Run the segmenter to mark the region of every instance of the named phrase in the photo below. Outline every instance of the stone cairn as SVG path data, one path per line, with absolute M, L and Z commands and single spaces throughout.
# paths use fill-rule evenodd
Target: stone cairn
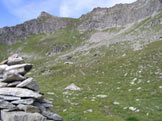
M 62 118 L 54 111 L 50 110 L 51 107 L 53 107 L 52 102 L 49 101 L 44 98 L 42 93 L 38 93 L 40 88 L 36 81 L 32 78 L 25 77 L 25 74 L 29 72 L 32 69 L 33 65 L 24 62 L 23 58 L 18 56 L 18 54 L 15 54 L 10 57 L 6 60 L 0 63 L 0 113 L 0 119 L 3 121 L 54 121 L 62 121 Z

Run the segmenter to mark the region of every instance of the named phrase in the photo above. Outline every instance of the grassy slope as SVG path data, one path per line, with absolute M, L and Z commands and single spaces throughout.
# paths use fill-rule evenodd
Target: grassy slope
M 44 71 L 38 71 L 33 74 L 38 81 L 41 86 L 41 91 L 45 92 L 55 92 L 56 95 L 50 95 L 46 94 L 48 99 L 54 99 L 54 108 L 63 116 L 66 121 L 101 121 L 110 120 L 120 121 L 128 119 L 126 118 L 135 117 L 131 120 L 139 119 L 137 120 L 143 121 L 147 120 L 148 121 L 160 121 L 162 118 L 161 113 L 162 107 L 161 102 L 162 98 L 161 93 L 162 90 L 159 88 L 162 84 L 160 77 L 162 61 L 161 52 L 162 54 L 162 41 L 158 41 L 151 44 L 143 50 L 135 52 L 130 50 L 125 50 L 127 54 L 124 58 L 122 55 L 124 53 L 118 53 L 113 56 L 108 56 L 113 52 L 118 51 L 114 48 L 104 51 L 107 51 L 105 56 L 91 57 L 94 58 L 90 61 L 81 63 L 78 65 L 64 65 L 62 62 L 47 69 L 51 72 L 46 75 L 37 75 L 37 73 Z M 72 82 L 84 89 L 79 92 L 69 92 L 68 91 L 69 95 L 63 95 L 63 89 Z M 90 100 L 100 94 L 104 94 L 109 96 L 104 99 L 95 98 L 94 103 Z M 134 112 L 127 109 L 125 110 L 122 108 L 131 106 L 135 107 L 141 111 L 139 112 Z M 83 113 L 88 109 L 93 109 L 93 113 Z M 130 82 L 136 77 L 135 85 L 131 85 Z M 113 102 L 116 101 L 120 103 L 119 105 L 114 105 Z M 65 101 L 69 100 L 74 104 L 65 103 Z M 103 84 L 97 84 L 97 82 L 103 82 Z M 136 90 L 141 86 L 142 90 Z M 67 112 L 61 112 L 65 109 L 67 109 Z M 117 117 L 121 117 L 123 119 L 118 119 Z M 85 75 L 82 74 L 81 71 L 85 73 Z M 75 107 L 75 103 L 79 103 Z M 127 72 L 127 76 L 123 76 L 126 74 Z M 136 101 L 137 98 L 140 101 Z M 120 87 L 120 89 L 116 88 Z M 131 91 L 129 92 L 129 88 Z M 113 117 L 109 116 L 112 115 Z
M 41 86 L 41 91 L 45 93 L 46 97 L 54 102 L 54 109 L 61 115 L 62 115 L 65 121 L 122 121 L 126 120 L 131 121 L 160 121 L 162 118 L 161 114 L 162 108 L 161 99 L 162 101 L 162 89 L 159 88 L 162 84 L 160 77 L 162 72 L 162 41 L 158 41 L 150 44 L 142 50 L 134 52 L 126 43 L 122 43 L 114 44 L 107 48 L 102 47 L 98 50 L 91 50 L 89 55 L 83 56 L 79 58 L 73 58 L 69 61 L 78 62 L 73 65 L 65 65 L 64 62 L 68 60 L 61 61 L 55 65 L 55 60 L 59 54 L 51 57 L 44 56 L 47 52 L 51 52 L 55 48 L 54 44 L 69 44 L 75 47 L 81 45 L 79 44 L 89 37 L 88 33 L 80 34 L 76 30 L 72 25 L 69 25 L 67 29 L 56 32 L 49 35 L 36 35 L 28 39 L 28 40 L 17 43 L 12 46 L 8 46 L 0 45 L 0 60 L 4 59 L 8 55 L 8 52 L 16 52 L 24 54 L 35 55 L 38 57 L 43 57 L 37 60 L 31 58 L 27 60 L 35 65 L 35 67 L 29 75 L 35 78 Z M 82 88 L 82 91 L 76 92 L 68 91 L 67 95 L 63 94 L 65 87 L 72 83 L 73 83 Z M 151 19 L 150 18 L 143 21 L 134 27 L 126 34 L 130 33 Z M 128 109 L 122 109 L 131 106 L 135 107 L 141 111 L 139 112 L 134 112 Z M 102 99 L 95 97 L 100 94 L 103 94 L 109 97 Z M 161 30 L 161 25 L 155 25 L 152 29 Z M 85 113 L 83 112 L 89 109 L 93 109 L 93 113 Z M 137 78 L 134 85 L 129 84 L 135 78 Z M 113 105 L 114 100 L 120 103 L 119 105 Z M 101 51 L 97 56 L 93 56 L 96 52 Z M 54 95 L 47 94 L 47 92 L 54 92 Z M 63 51 L 67 51 L 71 48 L 67 48 Z M 140 86 L 142 90 L 137 90 Z M 63 112 L 64 108 L 68 111 Z M 125 52 L 126 56 L 122 56 Z M 98 84 L 98 82 L 102 82 L 102 84 Z M 92 101 L 93 98 L 96 101 Z M 135 100 L 139 98 L 139 101 Z

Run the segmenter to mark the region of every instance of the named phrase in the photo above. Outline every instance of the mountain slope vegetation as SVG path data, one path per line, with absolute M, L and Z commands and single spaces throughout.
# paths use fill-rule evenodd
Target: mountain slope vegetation
M 78 26 L 80 26 L 83 20 L 88 21 L 93 18 L 92 14 L 88 13 L 86 18 L 84 15 L 82 19 L 68 19 L 69 23 L 63 28 L 51 32 L 34 34 L 25 40 L 20 41 L 12 44 L 0 44 L 0 60 L 4 60 L 8 56 L 12 54 L 17 53 L 27 59 L 27 61 L 34 64 L 32 72 L 27 75 L 35 78 L 41 86 L 41 92 L 44 92 L 47 99 L 53 101 L 54 109 L 63 117 L 65 121 L 161 121 L 162 117 L 162 69 L 162 13 L 157 13 L 154 15 L 146 17 L 128 25 L 120 26 L 116 26 L 100 29 L 90 29 L 83 31 L 78 30 Z M 73 91 L 65 90 L 66 87 L 73 83 L 82 89 L 79 91 Z M 98 11 L 96 10 L 91 13 Z

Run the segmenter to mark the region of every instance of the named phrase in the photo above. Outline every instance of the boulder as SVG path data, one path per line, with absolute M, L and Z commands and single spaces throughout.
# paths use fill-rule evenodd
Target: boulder
M 46 121 L 46 118 L 40 114 L 38 113 L 29 113 L 20 111 L 10 112 L 9 112 L 2 110 L 1 113 L 1 117 L 3 121 Z
M 29 78 L 25 80 L 16 86 L 16 87 L 21 88 L 25 87 L 32 90 L 37 91 L 39 91 L 40 88 L 36 81 L 32 78 Z
M 45 110 L 42 112 L 42 116 L 43 115 L 49 119 L 51 119 L 57 121 L 62 121 L 63 120 L 61 116 L 60 116 L 54 111 L 49 110 Z
M 8 72 L 3 75 L 3 79 L 0 79 L 1 82 L 10 82 L 17 81 L 21 81 L 25 79 L 26 78 L 21 75 L 13 72 Z
M 10 96 L 0 95 L 0 99 L 6 100 L 7 101 L 11 101 L 20 100 L 21 98 L 20 97 Z
M 10 102 L 13 104 L 24 104 L 29 105 L 33 104 L 34 100 L 35 99 L 29 98 L 27 99 L 22 99 Z
M 33 113 L 38 112 L 39 114 L 40 111 L 38 107 L 30 105 L 26 105 L 20 104 L 17 106 L 19 110 L 22 110 L 26 112 L 30 112 Z
M 80 91 L 81 91 L 81 88 L 77 86 L 73 83 L 71 84 L 64 89 L 65 90 Z
M 37 108 L 38 106 L 40 110 L 42 115 L 43 115 L 49 119 L 52 120 L 58 121 L 62 121 L 63 120 L 61 116 L 60 116 L 54 111 L 50 110 L 47 108 L 46 108 L 39 103 L 34 103 L 35 106 L 36 104 Z
M 31 64 L 16 64 L 18 65 L 7 66 L 9 67 L 5 68 L 4 73 L 9 72 L 15 73 L 18 74 L 24 75 L 32 69 L 33 65 Z
M 24 62 L 23 58 L 18 56 L 18 55 L 15 54 L 15 55 L 9 57 L 7 63 L 9 65 L 21 64 L 25 63 Z
M 0 88 L 0 95 L 16 96 L 18 97 L 29 98 L 42 99 L 43 96 L 42 95 L 38 93 L 28 89 L 16 88 Z
M 16 108 L 16 106 L 12 104 L 7 101 L 1 100 L 0 98 L 0 108 L 2 109 L 15 110 Z

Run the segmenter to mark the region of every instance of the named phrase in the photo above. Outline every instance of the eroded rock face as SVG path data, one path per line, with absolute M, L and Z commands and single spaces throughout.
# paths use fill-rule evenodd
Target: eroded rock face
M 68 18 L 70 19 L 59 18 L 48 14 L 43 13 L 36 19 L 35 19 L 28 21 L 24 22 L 23 24 L 12 27 L 5 27 L 1 29 L 0 30 L 0 34 L 1 38 L 0 41 L 1 43 L 12 44 L 18 41 L 24 40 L 33 35 L 36 34 L 44 33 L 55 32 L 55 31 L 66 27 L 67 25 L 72 19 Z
M 85 15 L 84 15 L 78 20 L 80 24 L 77 26 L 78 30 L 82 32 L 96 30 L 101 30 L 114 27 L 119 27 L 124 26 L 128 24 L 133 23 L 152 15 L 155 13 L 159 13 L 162 12 L 162 1 L 160 0 L 137 0 L 137 1 L 131 4 L 120 4 L 113 6 L 115 7 L 107 8 L 96 8 L 91 12 Z M 1 29 L 0 30 L 0 35 L 1 37 L 0 42 L 3 43 L 12 44 L 18 41 L 24 40 L 30 37 L 35 34 L 46 33 L 54 32 L 61 29 L 66 27 L 73 22 L 74 25 L 77 25 L 78 22 L 75 22 L 74 19 L 70 18 L 61 18 L 53 16 L 45 12 L 42 12 L 40 16 L 36 19 L 31 20 L 24 23 L 23 24 L 12 27 L 5 27 Z
M 83 32 L 89 30 L 101 30 L 109 28 L 125 26 L 125 25 L 136 22 L 139 20 L 152 16 L 154 14 L 162 12 L 162 1 L 160 0 L 139 0 L 131 4 L 118 4 L 110 8 L 96 8 L 91 12 L 85 15 L 83 15 L 80 19 L 81 23 L 78 27 L 78 30 Z
M 46 118 L 40 114 L 38 113 L 29 113 L 20 111 L 10 112 L 9 112 L 2 110 L 1 113 L 1 117 L 3 121 L 46 121 Z

